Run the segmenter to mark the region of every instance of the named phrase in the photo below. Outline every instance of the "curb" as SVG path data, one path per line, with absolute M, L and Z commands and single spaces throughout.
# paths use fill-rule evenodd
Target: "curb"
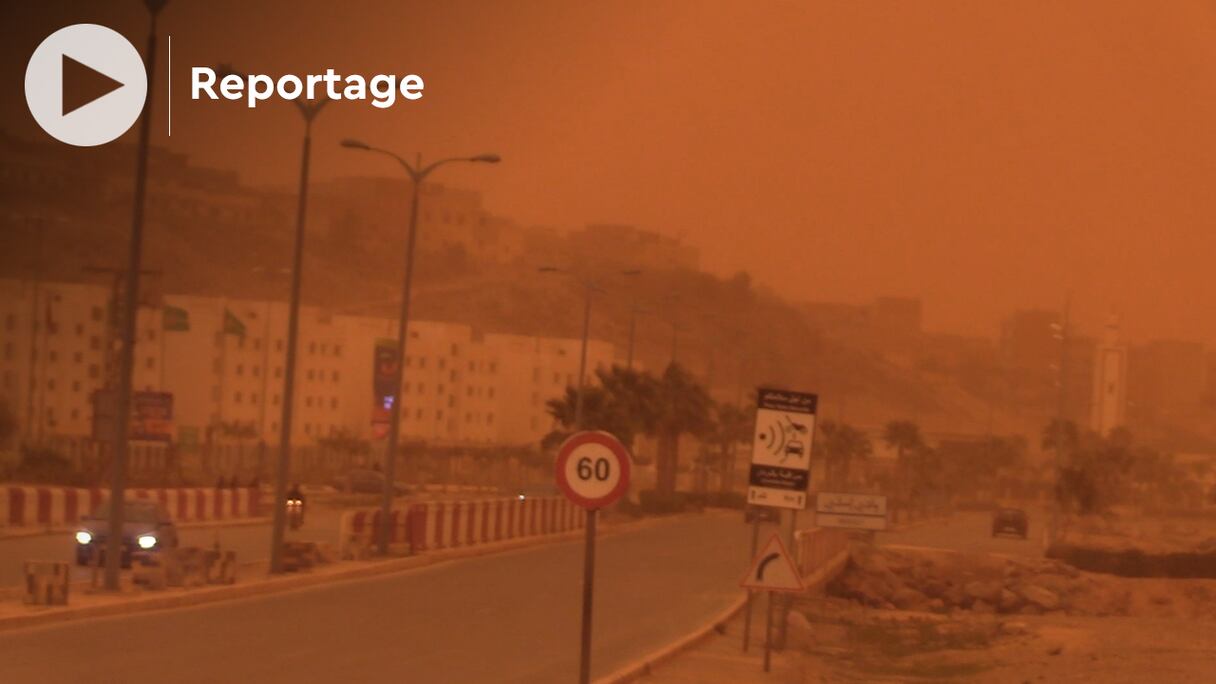
M 45 626 L 82 619 L 118 616 L 151 611 L 200 605 L 280 593 L 332 582 L 361 579 L 397 573 L 449 561 L 517 550 L 525 548 L 576 540 L 584 536 L 584 530 L 579 529 L 565 533 L 517 539 L 429 552 L 415 556 L 383 560 L 339 562 L 357 564 L 352 567 L 339 568 L 336 564 L 327 566 L 335 570 L 268 577 L 252 583 L 203 587 L 172 594 L 134 594 L 132 600 L 85 607 L 59 607 L 35 608 L 38 612 L 0 618 L 0 632 Z M 600 533 L 601 537 L 648 526 L 657 520 L 649 518 L 640 518 L 605 527 Z M 259 561 L 243 567 L 255 567 L 265 561 Z
M 727 608 L 693 631 L 677 640 L 603 677 L 594 680 L 594 684 L 624 684 L 650 674 L 654 668 L 708 637 L 711 633 L 724 627 L 726 623 L 744 608 L 748 599 L 744 594 Z

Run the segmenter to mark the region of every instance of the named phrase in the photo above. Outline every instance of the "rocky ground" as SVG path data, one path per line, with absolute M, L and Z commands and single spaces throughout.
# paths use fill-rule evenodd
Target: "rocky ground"
M 826 588 L 828 595 L 848 599 L 872 608 L 951 614 L 961 611 L 983 614 L 1024 615 L 1058 614 L 1093 616 L 1185 617 L 1216 620 L 1216 580 L 1132 579 L 1082 572 L 1062 562 L 1048 559 L 1003 557 L 986 554 L 860 546 L 855 549 L 848 568 Z
M 856 547 L 849 568 L 828 587 L 827 597 L 801 600 L 790 617 L 789 646 L 806 654 L 805 682 L 918 682 L 961 681 L 997 684 L 1035 682 L 1216 682 L 1216 580 L 1132 579 L 1089 574 L 1052 560 L 918 549 Z

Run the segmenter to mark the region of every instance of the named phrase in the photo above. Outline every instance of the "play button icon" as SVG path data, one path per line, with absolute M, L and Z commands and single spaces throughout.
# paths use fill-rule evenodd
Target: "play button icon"
M 77 146 L 95 146 L 111 141 L 125 133 L 141 115 L 147 90 L 146 74 L 140 53 L 120 34 L 103 26 L 92 24 L 77 24 L 60 29 L 46 38 L 33 53 L 27 66 L 25 78 L 25 94 L 30 112 L 45 131 L 60 141 Z

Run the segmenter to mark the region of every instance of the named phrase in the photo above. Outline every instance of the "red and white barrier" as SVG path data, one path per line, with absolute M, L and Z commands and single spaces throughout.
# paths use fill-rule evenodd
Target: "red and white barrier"
M 109 500 L 109 489 L 90 489 L 32 486 L 0 486 L 0 529 L 53 529 L 73 526 L 104 503 Z M 163 504 L 176 522 L 193 522 L 253 518 L 261 515 L 259 491 L 255 488 L 224 489 L 190 488 L 167 489 L 128 489 L 125 494 L 128 500 L 154 500 Z
M 582 528 L 584 520 L 576 506 L 563 497 L 511 499 L 500 498 L 469 501 L 415 503 L 390 511 L 390 543 L 408 543 L 411 553 L 424 553 L 439 550 L 471 546 L 527 537 L 562 533 Z M 353 544 L 376 542 L 380 516 L 380 509 L 360 509 L 345 512 L 340 521 L 340 557 L 346 557 Z

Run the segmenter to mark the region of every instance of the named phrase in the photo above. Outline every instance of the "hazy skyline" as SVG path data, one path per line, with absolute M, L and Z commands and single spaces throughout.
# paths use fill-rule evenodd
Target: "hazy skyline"
M 236 169 L 246 182 L 291 187 L 297 172 L 301 123 L 291 109 L 271 101 L 252 111 L 234 102 L 190 102 L 188 67 L 228 62 L 252 72 L 418 73 L 426 79 L 426 97 L 385 110 L 348 102 L 329 108 L 315 124 L 314 178 L 395 173 L 389 163 L 339 149 L 337 141 L 352 134 L 389 148 L 426 156 L 497 151 L 505 162 L 493 171 L 454 168 L 441 182 L 478 189 L 490 210 L 526 223 L 570 227 L 597 222 L 628 223 L 682 237 L 702 250 L 704 266 L 723 275 L 742 269 L 791 300 L 863 301 L 885 293 L 923 298 L 928 328 L 991 335 L 1012 308 L 1059 307 L 1069 290 L 1080 325 L 1095 333 L 1108 312 L 1122 313 L 1130 337 L 1180 337 L 1216 341 L 1216 294 L 1207 277 L 1216 239 L 1209 225 L 1216 203 L 1208 189 L 1215 180 L 1216 13 L 1210 3 L 977 3 L 834 4 L 614 3 L 318 3 L 306 13 L 229 2 L 169 4 L 160 35 L 173 35 L 173 137 L 165 138 L 164 80 L 158 79 L 154 142 L 190 155 L 196 164 Z M 3 125 L 17 135 L 45 139 L 25 109 L 20 85 L 26 58 L 40 39 L 62 24 L 81 21 L 81 9 L 60 1 L 49 8 L 4 7 L 5 22 L 26 27 L 5 46 Z M 99 10 L 95 20 L 122 31 L 142 50 L 146 23 L 141 4 L 132 0 Z

